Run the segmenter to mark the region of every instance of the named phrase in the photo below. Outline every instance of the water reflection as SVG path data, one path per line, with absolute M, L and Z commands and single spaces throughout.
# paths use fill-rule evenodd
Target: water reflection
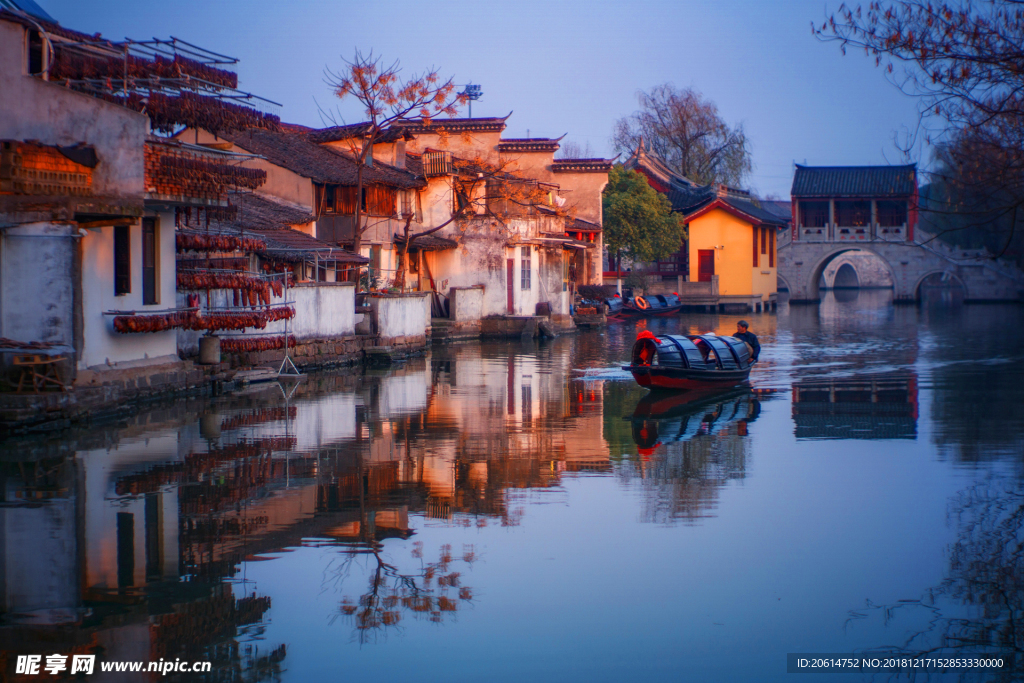
M 903 633 L 896 647 L 886 641 L 885 650 L 897 650 L 912 656 L 983 656 L 987 653 L 1007 659 L 1007 669 L 988 676 L 972 671 L 977 680 L 1018 681 L 1024 672 L 1024 482 L 994 477 L 965 489 L 951 500 L 950 518 L 957 530 L 957 538 L 948 548 L 949 562 L 946 578 L 917 599 L 905 599 L 893 604 L 877 605 L 870 602 L 863 608 L 851 612 L 851 624 L 858 629 L 863 621 L 882 620 L 888 632 Z
M 792 389 L 792 410 L 795 436 L 799 439 L 916 439 L 918 411 L 918 382 L 916 373 L 905 371 L 885 374 L 862 373 L 853 378 L 830 378 L 806 380 L 794 383 Z
M 778 624 L 767 662 L 789 643 L 817 643 L 866 594 L 880 603 L 930 592 L 946 619 L 940 641 L 1019 643 L 1020 487 L 1015 483 L 1024 471 L 1024 352 L 1011 334 L 1024 320 L 1020 309 L 963 306 L 955 311 L 890 305 L 891 293 L 865 290 L 852 303 L 826 295 L 823 305 L 747 315 L 765 350 L 748 387 L 718 395 L 649 395 L 619 369 L 639 328 L 671 334 L 734 330 L 739 314 L 694 314 L 675 320 L 644 321 L 538 344 L 496 343 L 441 347 L 388 371 L 320 373 L 287 390 L 274 385 L 227 397 L 158 403 L 124 423 L 6 441 L 0 453 L 0 648 L 6 654 L 97 653 L 104 661 L 186 657 L 216 662 L 210 680 L 258 680 L 305 675 L 318 656 L 322 670 L 337 672 L 336 651 L 373 670 L 402 660 L 399 641 L 423 659 L 438 625 L 474 650 L 491 632 L 495 650 L 522 632 L 519 651 L 546 647 L 548 631 L 585 631 L 588 646 L 611 653 L 627 637 L 630 646 L 696 641 L 719 654 L 762 642 L 751 632 L 768 617 Z M 912 539 L 897 572 L 878 573 L 854 554 L 837 563 L 836 526 L 863 548 L 879 536 Z M 660 597 L 638 611 L 591 611 L 593 586 L 601 586 L 612 604 L 635 605 L 622 575 L 644 570 Z M 952 504 L 960 539 L 946 557 L 946 497 L 960 489 Z M 837 637 L 819 651 L 845 651 L 877 641 L 877 629 L 854 643 Z M 682 596 L 677 569 L 704 587 L 699 596 Z M 833 597 L 843 586 L 822 586 L 840 574 L 859 596 Z M 728 603 L 728 631 L 705 615 Z M 608 553 L 625 536 L 641 539 L 635 551 Z M 704 661 L 709 681 L 739 678 Z M 817 596 L 815 610 L 786 603 L 804 594 Z M 648 673 L 649 680 L 675 678 L 674 666 Z M 890 439 L 883 456 L 866 439 Z M 948 561 L 947 583 L 933 586 Z M 559 606 L 577 598 L 576 614 Z M 327 647 L 311 655 L 310 640 Z
M 641 519 L 645 522 L 666 524 L 681 520 L 689 523 L 710 516 L 716 508 L 719 490 L 730 481 L 744 478 L 749 457 L 748 426 L 760 415 L 761 403 L 748 385 L 723 391 L 653 392 L 640 399 L 631 418 L 632 436 L 637 446 L 639 458 L 622 466 L 618 473 L 625 481 L 640 480 L 644 492 Z

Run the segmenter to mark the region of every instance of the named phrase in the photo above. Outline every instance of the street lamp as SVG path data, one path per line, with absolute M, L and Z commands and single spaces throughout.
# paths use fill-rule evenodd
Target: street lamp
M 481 85 L 469 83 L 464 86 L 464 90 L 459 94 L 464 96 L 468 99 L 469 113 L 469 118 L 472 118 L 472 102 L 479 99 L 482 95 L 482 87 Z

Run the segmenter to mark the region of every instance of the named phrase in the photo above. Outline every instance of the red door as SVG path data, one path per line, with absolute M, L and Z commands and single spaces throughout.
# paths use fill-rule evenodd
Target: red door
M 514 314 L 514 289 L 515 259 L 507 259 L 507 309 L 509 314 Z
M 698 250 L 698 282 L 710 282 L 714 273 L 714 250 Z

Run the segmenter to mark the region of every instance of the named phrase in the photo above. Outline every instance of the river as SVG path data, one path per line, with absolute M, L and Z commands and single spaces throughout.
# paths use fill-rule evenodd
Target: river
M 14 681 L 56 678 L 13 674 L 17 654 L 96 654 L 98 661 L 210 660 L 213 673 L 154 676 L 98 672 L 85 680 L 748 681 L 787 681 L 787 653 L 963 653 L 1024 651 L 1024 352 L 1021 307 L 937 301 L 894 307 L 888 290 L 828 292 L 820 306 L 780 306 L 779 312 L 745 315 L 764 348 L 747 387 L 714 396 L 650 399 L 621 368 L 639 328 L 659 333 L 733 332 L 739 315 L 687 314 L 678 319 L 622 324 L 545 342 L 446 345 L 389 369 L 318 373 L 295 385 L 264 385 L 226 396 L 147 404 L 128 420 L 44 436 L 15 438 L 0 445 L 0 661 Z M 971 674 L 971 680 L 1010 680 L 1014 674 Z M 798 680 L 834 680 L 833 674 L 808 674 Z M 842 680 L 871 680 L 868 674 L 848 674 Z

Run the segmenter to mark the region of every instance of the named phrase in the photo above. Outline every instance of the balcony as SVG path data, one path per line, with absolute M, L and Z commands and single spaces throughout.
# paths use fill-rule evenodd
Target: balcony
M 877 223 L 872 224 L 851 226 L 832 224 L 810 227 L 801 225 L 797 229 L 797 241 L 804 242 L 866 242 L 878 240 L 887 241 L 905 241 L 908 233 L 906 224 L 898 225 L 881 225 Z

